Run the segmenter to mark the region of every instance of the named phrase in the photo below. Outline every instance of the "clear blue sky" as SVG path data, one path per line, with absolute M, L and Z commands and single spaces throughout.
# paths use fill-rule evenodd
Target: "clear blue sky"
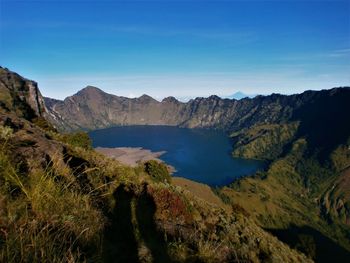
M 289 94 L 311 89 L 319 89 L 350 85 L 350 0 L 346 1 L 297 1 L 276 0 L 272 1 L 166 1 L 134 1 L 90 0 L 62 1 L 0 0 L 0 64 L 29 78 L 37 81 L 44 95 L 62 99 L 88 85 L 95 85 L 108 92 L 126 96 L 138 96 L 144 93 L 160 98 L 171 95 L 181 98 L 214 94 L 225 96 L 238 91 L 265 94 L 275 92 Z

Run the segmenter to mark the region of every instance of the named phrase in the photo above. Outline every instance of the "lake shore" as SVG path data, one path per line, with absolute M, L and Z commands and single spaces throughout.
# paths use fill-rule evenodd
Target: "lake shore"
M 96 147 L 95 149 L 96 151 L 116 160 L 123 164 L 135 167 L 140 163 L 146 162 L 150 160 L 155 160 L 164 163 L 164 161 L 158 158 L 162 155 L 166 153 L 166 151 L 152 152 L 151 150 L 145 149 L 141 147 L 117 147 L 113 148 L 101 147 Z M 166 164 L 170 173 L 174 173 L 176 170 L 173 166 Z
M 108 147 L 116 147 L 125 146 L 122 150 L 128 149 L 126 154 L 123 150 L 122 156 L 118 149 L 115 153 L 109 153 L 110 156 L 124 163 L 135 165 L 139 162 L 155 158 L 175 167 L 177 171 L 171 174 L 210 185 L 223 186 L 231 183 L 234 179 L 254 173 L 263 166 L 262 162 L 237 158 L 232 158 L 231 154 L 232 148 L 231 142 L 225 133 L 219 131 L 207 130 L 187 129 L 175 127 L 163 126 L 124 126 L 92 131 L 89 134 L 95 146 Z M 131 150 L 136 157 L 131 156 L 127 153 L 136 146 L 137 151 Z M 143 151 L 140 158 L 138 151 Z M 172 168 L 168 170 L 172 173 Z

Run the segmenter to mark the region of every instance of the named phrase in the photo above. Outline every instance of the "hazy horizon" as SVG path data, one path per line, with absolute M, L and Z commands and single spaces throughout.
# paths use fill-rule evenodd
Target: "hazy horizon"
M 128 97 L 138 97 L 145 93 L 159 100 L 172 95 L 181 100 L 197 97 L 207 97 L 214 94 L 224 98 L 239 91 L 248 94 L 269 94 L 274 93 L 289 94 L 300 93 L 306 90 L 318 90 L 350 85 L 350 1 L 214 1 L 91 1 L 42 1 L 38 0 L 18 1 L 2 0 L 0 4 L 0 64 L 38 83 L 44 96 L 60 99 L 70 96 L 86 86 L 92 85 L 112 94 Z
M 53 97 L 45 96 L 45 94 L 41 94 L 45 97 L 58 100 L 63 100 L 67 98 L 75 95 L 84 89 L 90 87 L 97 88 L 111 95 L 112 95 L 129 98 L 131 99 L 135 98 L 139 98 L 145 95 L 150 96 L 159 102 L 168 97 L 174 97 L 178 100 L 182 102 L 187 102 L 192 99 L 198 98 L 203 96 L 197 96 L 193 97 L 191 96 L 187 97 L 171 96 L 171 95 L 163 97 L 154 97 L 146 93 L 144 93 L 140 95 L 124 96 L 125 95 L 116 94 L 112 92 L 108 92 L 98 87 L 91 85 L 87 85 L 87 86 L 80 89 L 73 93 L 63 98 L 57 98 Z M 244 96 L 247 97 L 252 98 L 259 95 L 270 95 L 268 94 L 247 94 L 240 91 L 235 92 L 235 93 L 224 96 L 220 96 L 216 94 L 211 94 L 207 96 L 204 96 L 206 98 L 212 96 L 217 96 L 221 98 L 227 98 L 231 99 L 235 98 L 235 99 L 239 99 L 241 98 L 236 98 L 236 95 L 238 97 Z

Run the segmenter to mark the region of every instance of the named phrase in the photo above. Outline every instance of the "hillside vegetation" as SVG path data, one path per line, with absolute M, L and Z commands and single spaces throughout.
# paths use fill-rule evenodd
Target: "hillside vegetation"
M 284 148 L 294 137 L 298 127 L 298 123 L 291 123 L 289 124 L 267 124 L 255 125 L 247 129 L 242 130 L 235 132 L 230 135 L 234 142 L 233 156 L 237 157 L 241 157 L 251 159 L 255 159 L 274 160 L 283 153 Z
M 306 162 L 303 158 L 303 151 L 305 151 L 305 140 L 299 140 L 294 143 L 293 148 L 286 156 L 272 163 L 266 172 L 260 172 L 256 176 L 244 178 L 221 190 L 221 194 L 228 198 L 231 203 L 241 205 L 254 220 L 265 229 L 269 229 L 278 236 L 278 232 L 285 232 L 282 240 L 312 257 L 318 262 L 343 262 L 349 256 L 350 244 L 349 239 L 350 229 L 348 224 L 349 216 L 348 206 L 349 202 L 348 194 L 349 188 L 343 183 L 344 188 L 340 190 L 339 185 L 333 184 L 334 180 L 344 180 L 343 176 L 339 177 L 330 170 L 324 168 L 314 160 Z M 309 182 L 304 169 L 320 174 L 319 183 Z M 338 194 L 330 197 L 330 192 Z M 293 233 L 297 241 L 291 239 Z M 305 167 L 300 166 L 305 162 Z
M 350 110 L 350 92 L 347 90 L 341 94 L 334 91 L 327 95 L 322 91 L 314 101 L 296 110 L 291 119 L 296 122 L 256 125 L 232 134 L 233 140 L 233 155 L 243 157 L 269 160 L 269 168 L 263 172 L 258 172 L 255 176 L 244 178 L 221 190 L 217 193 L 228 202 L 242 206 L 258 224 L 295 248 L 307 254 L 318 262 L 345 262 L 350 255 L 350 197 L 349 193 L 350 149 L 350 124 L 346 121 Z

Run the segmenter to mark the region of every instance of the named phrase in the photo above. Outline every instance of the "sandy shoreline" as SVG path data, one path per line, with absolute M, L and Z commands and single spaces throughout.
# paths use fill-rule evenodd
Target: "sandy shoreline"
M 153 152 L 152 151 L 147 149 L 143 149 L 142 147 L 120 147 L 112 148 L 96 147 L 95 150 L 109 157 L 117 160 L 124 164 L 129 165 L 134 167 L 138 165 L 138 163 L 143 162 L 145 162 L 151 160 L 156 160 L 162 162 L 164 162 L 158 158 L 165 153 L 167 151 Z

